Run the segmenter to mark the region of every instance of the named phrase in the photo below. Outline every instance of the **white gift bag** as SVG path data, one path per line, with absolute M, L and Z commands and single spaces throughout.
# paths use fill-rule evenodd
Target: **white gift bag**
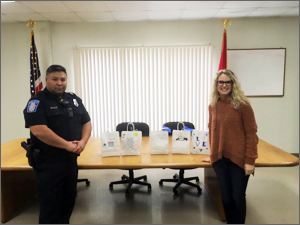
M 175 154 L 190 154 L 190 140 L 191 132 L 189 131 L 182 130 L 178 130 L 179 128 L 179 122 L 177 125 L 177 130 L 173 130 L 172 135 L 172 153 Z M 184 124 L 182 122 L 183 126 L 184 128 Z
M 133 123 L 128 123 L 127 126 L 127 131 L 123 131 L 121 132 L 122 142 L 122 155 L 140 155 L 141 148 L 142 144 L 142 132 L 140 131 L 135 131 L 134 125 Z M 128 131 L 128 125 L 131 124 L 133 127 L 133 131 Z
M 209 140 L 208 131 L 206 131 L 194 130 L 192 133 L 192 149 L 191 153 L 194 154 L 210 154 Z
M 120 156 L 120 141 L 119 132 L 105 132 L 101 134 L 101 140 L 102 146 L 101 150 L 102 152 L 102 157 L 115 156 Z
M 168 154 L 169 152 L 168 148 L 169 144 L 169 140 L 168 133 L 167 131 L 150 131 L 150 153 L 153 154 Z

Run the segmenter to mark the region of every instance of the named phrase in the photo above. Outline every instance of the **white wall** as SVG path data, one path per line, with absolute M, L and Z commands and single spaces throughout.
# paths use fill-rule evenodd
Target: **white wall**
M 214 46 L 213 74 L 215 74 L 219 64 L 223 27 L 220 23 L 221 20 L 204 20 L 200 21 L 175 21 L 153 22 L 126 22 L 104 23 L 57 23 L 39 22 L 35 29 L 36 43 L 39 55 L 41 71 L 44 77 L 46 68 L 52 63 L 64 65 L 68 72 L 68 91 L 74 91 L 73 62 L 72 49 L 76 47 L 141 46 L 180 45 L 203 45 L 210 44 Z M 260 138 L 286 151 L 294 153 L 299 151 L 299 85 L 299 17 L 291 17 L 289 18 L 262 18 L 232 19 L 232 25 L 227 27 L 228 48 L 232 49 L 239 48 L 277 48 L 282 47 L 287 48 L 285 83 L 285 97 L 270 97 L 250 98 L 255 114 L 258 126 L 258 134 Z M 29 132 L 24 127 L 22 110 L 24 109 L 29 96 L 29 28 L 23 23 L 16 24 L 1 24 L 1 100 L 1 143 L 20 137 L 27 137 Z
M 1 23 L 1 143 L 18 138 L 29 137 L 29 130 L 25 128 L 25 124 L 23 115 L 23 111 L 30 97 L 30 28 L 26 27 L 26 23 Z M 43 81 L 43 85 L 45 85 L 45 70 L 52 61 L 50 34 L 50 23 L 43 22 L 45 23 L 38 23 L 34 30 L 37 49 L 39 57 L 39 63 Z

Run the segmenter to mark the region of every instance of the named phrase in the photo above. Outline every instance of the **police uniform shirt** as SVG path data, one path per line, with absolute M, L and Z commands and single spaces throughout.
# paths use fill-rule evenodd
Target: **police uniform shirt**
M 90 117 L 83 104 L 80 98 L 74 94 L 65 92 L 61 101 L 58 96 L 51 93 L 46 88 L 30 99 L 24 111 L 25 123 L 25 127 L 28 128 L 35 125 L 45 125 L 59 136 L 68 141 L 79 140 L 82 138 L 82 126 L 86 123 L 90 121 Z M 31 137 L 31 141 L 35 146 L 35 147 L 40 149 L 43 155 L 58 158 L 73 157 L 74 153 L 69 152 L 64 149 L 51 146 L 46 144 L 41 141 L 30 132 Z

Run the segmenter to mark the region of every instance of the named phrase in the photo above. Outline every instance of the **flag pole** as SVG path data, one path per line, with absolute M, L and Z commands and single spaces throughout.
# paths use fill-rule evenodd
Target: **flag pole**
M 26 26 L 30 26 L 31 31 L 31 35 L 34 31 L 34 26 L 36 25 L 36 21 L 30 19 L 30 20 L 27 21 Z
M 30 44 L 32 41 L 32 37 L 34 34 L 34 26 L 36 25 L 36 21 L 30 19 L 30 20 L 27 21 L 26 26 L 29 26 L 30 28 Z
M 231 25 L 231 23 L 230 19 L 222 19 L 221 24 L 224 24 L 224 30 L 226 30 L 226 26 L 227 24 Z

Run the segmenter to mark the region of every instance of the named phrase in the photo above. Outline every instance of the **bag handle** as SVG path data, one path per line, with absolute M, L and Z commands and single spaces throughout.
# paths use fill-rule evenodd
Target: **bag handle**
M 179 130 L 179 124 L 182 124 L 183 126 L 183 131 L 184 129 L 184 123 L 182 122 L 178 122 L 177 126 L 177 130 Z
M 135 127 L 133 123 L 131 122 L 130 121 L 127 125 L 127 132 L 128 130 L 128 126 L 131 124 L 133 127 L 133 132 L 135 129 Z

